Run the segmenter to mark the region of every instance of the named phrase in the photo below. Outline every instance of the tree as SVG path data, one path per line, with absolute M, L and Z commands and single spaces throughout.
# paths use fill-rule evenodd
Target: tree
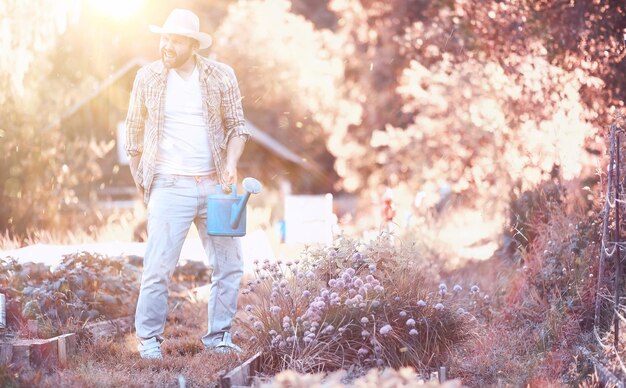
M 52 210 L 49 205 L 38 200 L 38 192 L 54 183 L 57 177 L 48 173 L 49 163 L 55 152 L 48 142 L 59 138 L 50 139 L 36 132 L 46 121 L 58 105 L 58 99 L 53 98 L 54 92 L 49 72 L 51 64 L 45 55 L 54 45 L 58 37 L 66 28 L 69 20 L 76 17 L 76 1 L 38 1 L 35 7 L 32 2 L 9 0 L 0 3 L 0 18 L 3 22 L 3 32 L 0 37 L 0 48 L 3 53 L 0 61 L 0 147 L 3 157 L 0 172 L 0 228 L 11 231 L 22 230 L 32 221 Z
M 586 152 L 591 143 L 598 148 L 598 103 L 602 104 L 599 92 L 604 84 L 597 71 L 592 71 L 594 59 L 574 66 L 573 53 L 565 48 L 558 53 L 552 34 L 548 40 L 537 27 L 548 13 L 547 1 L 540 7 L 531 6 L 534 2 L 437 2 L 333 0 L 329 7 L 338 14 L 338 27 L 335 33 L 346 41 L 343 49 L 334 53 L 347 61 L 343 99 L 361 104 L 361 117 L 349 126 L 333 125 L 328 127 L 328 147 L 337 159 L 336 167 L 347 189 L 356 190 L 403 183 L 414 189 L 435 193 L 440 186 L 449 182 L 454 192 L 463 195 L 468 205 L 479 206 L 495 200 L 498 205 L 508 201 L 508 193 L 522 190 L 550 177 L 556 167 L 564 179 L 571 179 L 594 167 L 594 156 Z M 535 25 L 528 33 L 519 34 L 514 20 L 532 20 Z M 567 30 L 571 25 L 562 25 L 554 30 Z
M 346 66 L 339 58 L 331 56 L 330 46 L 341 43 L 327 31 L 317 30 L 314 25 L 303 17 L 290 12 L 290 3 L 285 0 L 270 1 L 254 0 L 234 3 L 216 33 L 212 52 L 217 58 L 235 68 L 243 94 L 246 114 L 254 123 L 296 151 L 308 156 L 321 164 L 326 164 L 329 155 L 326 149 L 324 128 L 346 119 L 345 108 L 350 102 L 342 99 L 338 92 Z M 332 158 L 328 167 L 332 177 Z

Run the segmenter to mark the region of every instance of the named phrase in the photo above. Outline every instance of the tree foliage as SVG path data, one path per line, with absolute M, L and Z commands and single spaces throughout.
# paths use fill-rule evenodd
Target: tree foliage
M 434 2 L 420 6 L 410 2 L 369 2 L 337 0 L 330 5 L 341 17 L 337 33 L 346 37 L 349 43 L 343 53 L 351 59 L 353 79 L 347 78 L 344 95 L 350 98 L 358 89 L 364 112 L 359 123 L 341 131 L 334 128 L 329 134 L 329 148 L 337 157 L 337 167 L 349 188 L 375 187 L 380 183 L 393 186 L 405 181 L 412 187 L 431 191 L 449 181 L 454 192 L 492 193 L 491 198 L 506 193 L 515 185 L 525 188 L 549 177 L 556 167 L 566 179 L 575 178 L 594 162 L 584 150 L 598 130 L 598 112 L 586 103 L 582 91 L 593 93 L 605 84 L 585 65 L 565 69 L 547 48 L 550 44 L 537 35 L 524 36 L 523 47 L 509 46 L 506 31 L 512 24 L 504 22 L 488 24 L 493 36 L 487 36 L 487 21 L 501 18 L 494 10 L 507 7 L 496 3 Z M 509 5 L 517 11 L 517 21 L 531 16 L 533 9 L 527 5 Z M 356 152 L 343 152 L 347 144 Z
M 625 83 L 621 34 L 626 25 L 623 5 L 617 1 L 576 2 L 515 0 L 505 1 L 320 0 L 305 2 L 298 0 L 255 0 L 215 3 L 223 19 L 215 31 L 212 55 L 236 68 L 244 96 L 245 109 L 255 123 L 285 143 L 319 161 L 330 162 L 340 179 L 335 186 L 336 191 L 380 192 L 382 186 L 403 186 L 408 190 L 433 194 L 444 185 L 463 198 L 468 206 L 480 207 L 490 203 L 501 209 L 510 198 L 544 180 L 554 178 L 573 179 L 592 172 L 603 149 L 603 127 L 622 102 Z M 0 42 L 5 54 L 0 61 L 0 148 L 5 155 L 0 176 L 0 227 L 20 233 L 31 227 L 59 227 L 65 218 L 59 211 L 69 209 L 84 216 L 88 211 L 76 196 L 76 186 L 100 174 L 94 162 L 108 143 L 69 143 L 53 123 L 60 112 L 88 90 L 106 66 L 80 61 L 79 69 L 72 69 L 67 59 L 53 55 L 69 45 L 72 57 L 88 58 L 92 49 L 75 30 L 63 36 L 63 46 L 58 38 L 71 21 L 85 16 L 76 12 L 79 0 L 43 1 L 34 4 L 9 0 L 0 5 L 3 32 Z M 130 55 L 122 43 L 111 42 L 95 53 L 99 63 L 111 51 L 119 58 Z M 112 25 L 93 26 L 83 20 L 86 37 L 105 34 L 97 28 L 119 28 Z M 136 49 L 127 26 L 124 34 L 117 29 L 112 33 Z M 212 13 L 210 4 L 195 9 L 204 17 Z
M 32 2 L 8 0 L 0 4 L 0 18 L 3 30 L 0 45 L 4 54 L 0 60 L 0 147 L 3 156 L 3 167 L 0 171 L 0 227 L 11 232 L 21 233 L 37 227 L 50 227 L 61 222 L 58 212 L 63 206 L 77 201 L 72 192 L 64 152 L 80 153 L 80 149 L 65 146 L 64 140 L 57 127 L 49 126 L 58 111 L 69 102 L 64 98 L 74 94 L 61 78 L 53 73 L 53 64 L 49 57 L 49 53 L 57 43 L 59 35 L 65 31 L 70 20 L 76 17 L 76 1 L 38 1 L 35 7 Z M 40 130 L 47 127 L 44 134 Z
M 270 1 L 254 0 L 234 3 L 230 6 L 227 14 L 216 33 L 212 53 L 220 60 L 233 66 L 236 70 L 244 99 L 244 105 L 247 117 L 258 126 L 293 149 L 323 164 L 327 164 L 328 153 L 325 146 L 324 127 L 350 119 L 346 114 L 346 107 L 352 103 L 342 98 L 339 87 L 345 72 L 345 65 L 339 57 L 334 56 L 331 49 L 340 43 L 331 32 L 317 29 L 311 21 L 290 11 L 290 3 L 285 0 Z M 332 170 L 332 160 L 328 168 Z

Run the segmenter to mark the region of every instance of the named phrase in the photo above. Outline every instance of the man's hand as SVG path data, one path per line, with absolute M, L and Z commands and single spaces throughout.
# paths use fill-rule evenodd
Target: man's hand
M 136 183 L 135 183 L 137 191 L 139 195 L 143 202 L 144 196 L 144 188 Z
M 224 173 L 224 175 L 225 181 L 228 186 L 224 188 L 225 192 L 230 192 L 233 183 L 234 185 L 237 181 L 237 169 L 235 164 L 231 163 L 227 163 Z
M 232 184 L 237 183 L 237 164 L 240 157 L 243 151 L 245 143 L 245 139 L 238 137 L 233 137 L 229 142 L 227 148 L 227 152 L 226 165 L 223 173 L 224 175 L 225 182 L 229 186 L 223 188 L 225 192 L 230 193 Z
M 144 188 L 138 183 L 136 178 L 138 173 L 138 168 L 141 157 L 140 155 L 135 155 L 137 156 L 132 156 L 129 160 L 129 165 L 132 177 L 137 189 L 141 199 L 143 200 L 144 196 Z

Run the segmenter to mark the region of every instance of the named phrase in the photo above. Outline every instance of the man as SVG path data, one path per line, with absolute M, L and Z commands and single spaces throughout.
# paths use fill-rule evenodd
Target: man
M 138 72 L 133 85 L 126 122 L 127 130 L 127 149 L 130 159 L 130 168 L 137 188 L 147 206 L 148 238 L 135 321 L 136 332 L 139 342 L 138 349 L 142 358 L 162 358 L 160 347 L 167 313 L 168 284 L 178 260 L 184 240 L 192 223 L 196 226 L 213 270 L 208 306 L 208 332 L 201 340 L 207 350 L 219 352 L 241 351 L 232 341 L 230 329 L 236 310 L 239 285 L 243 272 L 243 264 L 239 240 L 232 237 L 208 237 L 206 230 L 207 210 L 207 196 L 215 192 L 220 186 L 227 191 L 237 178 L 237 164 L 249 134 L 245 127 L 240 93 L 234 71 L 224 64 L 201 57 L 195 50 L 210 47 L 212 37 L 200 31 L 198 16 L 188 10 L 174 8 L 162 27 L 150 26 L 151 31 L 160 34 L 160 59 L 141 68 Z

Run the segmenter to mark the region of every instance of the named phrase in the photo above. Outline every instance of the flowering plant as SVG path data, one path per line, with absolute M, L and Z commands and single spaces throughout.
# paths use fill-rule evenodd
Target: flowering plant
M 282 262 L 256 261 L 255 280 L 249 280 L 243 291 L 249 303 L 244 308 L 247 315 L 244 326 L 255 346 L 266 353 L 269 368 L 277 370 L 292 369 L 301 372 L 328 371 L 352 366 L 358 368 L 411 366 L 418 370 L 436 367 L 446 360 L 454 346 L 459 345 L 475 337 L 478 323 L 471 313 L 470 295 L 479 292 L 476 286 L 464 294 L 460 285 L 455 285 L 452 292 L 447 292 L 447 286 L 443 282 L 435 293 L 436 283 L 425 277 L 416 252 L 398 246 L 382 234 L 378 239 L 368 243 L 339 237 L 330 247 L 306 250 L 301 260 Z

